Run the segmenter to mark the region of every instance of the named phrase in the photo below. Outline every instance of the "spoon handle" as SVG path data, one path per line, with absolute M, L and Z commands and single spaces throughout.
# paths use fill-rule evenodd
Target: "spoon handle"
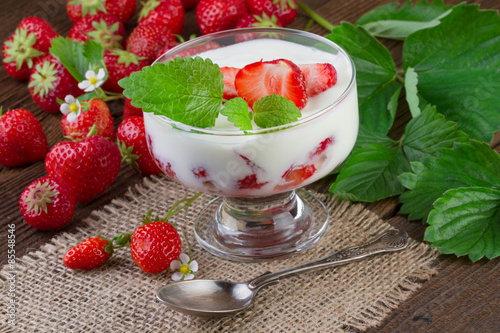
M 281 278 L 285 278 L 300 273 L 312 270 L 340 265 L 363 259 L 374 254 L 401 250 L 407 247 L 408 243 L 408 234 L 404 231 L 400 231 L 394 230 L 383 233 L 367 243 L 343 249 L 320 259 L 297 266 L 272 273 L 268 272 L 248 282 L 249 289 L 259 289 L 264 286 L 277 282 Z

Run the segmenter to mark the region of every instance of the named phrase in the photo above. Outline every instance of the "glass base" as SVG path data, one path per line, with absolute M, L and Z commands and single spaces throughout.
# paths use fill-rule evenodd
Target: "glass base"
M 195 224 L 195 236 L 200 245 L 209 252 L 224 259 L 248 262 L 264 261 L 283 258 L 305 250 L 317 242 L 327 229 L 329 220 L 328 211 L 324 205 L 316 196 L 302 189 L 265 197 L 249 198 L 218 197 L 209 202 L 201 212 Z

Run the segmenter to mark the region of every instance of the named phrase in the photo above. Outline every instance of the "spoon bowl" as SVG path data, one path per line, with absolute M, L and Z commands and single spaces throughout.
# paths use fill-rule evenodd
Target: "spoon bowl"
M 194 280 L 184 281 L 168 284 L 160 288 L 157 293 L 157 298 L 175 311 L 189 315 L 205 317 L 216 317 L 232 315 L 245 309 L 251 305 L 258 291 L 263 287 L 273 284 L 278 283 L 280 278 L 285 278 L 302 272 L 344 264 L 363 259 L 371 255 L 378 253 L 398 251 L 408 247 L 408 234 L 403 231 L 389 231 L 380 235 L 371 241 L 362 245 L 347 248 L 339 251 L 317 260 L 297 266 L 272 273 L 267 272 L 249 281 L 239 283 L 217 280 Z

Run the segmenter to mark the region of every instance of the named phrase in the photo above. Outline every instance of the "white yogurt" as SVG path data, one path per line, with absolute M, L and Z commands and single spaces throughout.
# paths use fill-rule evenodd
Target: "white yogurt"
M 267 61 L 283 58 L 298 64 L 329 62 L 335 66 L 338 77 L 337 84 L 323 93 L 311 98 L 302 110 L 302 122 L 298 125 L 275 131 L 250 135 L 245 135 L 221 116 L 217 121 L 215 127 L 206 133 L 196 133 L 172 127 L 169 121 L 160 116 L 148 113 L 144 114 L 146 131 L 151 151 L 163 171 L 185 185 L 201 191 L 230 196 L 258 196 L 269 195 L 297 188 L 318 180 L 330 172 L 347 157 L 355 142 L 358 130 L 358 111 L 356 86 L 350 61 L 343 53 L 331 54 L 315 48 L 275 39 L 259 39 L 219 48 L 199 54 L 204 58 L 209 58 L 220 66 L 229 66 L 241 68 L 250 63 L 262 60 Z M 350 90 L 346 91 L 352 81 Z

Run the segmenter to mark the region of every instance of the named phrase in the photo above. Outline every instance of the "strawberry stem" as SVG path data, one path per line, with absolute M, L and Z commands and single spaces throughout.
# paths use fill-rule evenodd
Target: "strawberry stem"
M 326 29 L 331 32 L 335 26 L 319 15 L 315 12 L 309 7 L 300 1 L 296 1 L 299 8 L 320 25 Z
M 180 200 L 173 205 L 170 209 L 165 216 L 164 220 L 168 220 L 168 218 L 172 216 L 178 212 L 184 209 L 187 209 L 202 193 L 203 192 L 199 192 L 194 195 L 194 196 Z M 181 208 L 177 208 L 177 207 L 182 204 Z

